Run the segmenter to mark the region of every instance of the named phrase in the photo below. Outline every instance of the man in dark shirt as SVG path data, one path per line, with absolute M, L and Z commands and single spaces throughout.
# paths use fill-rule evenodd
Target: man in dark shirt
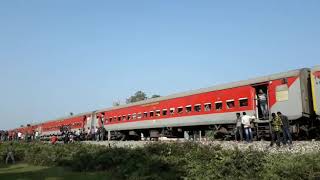
M 240 137 L 240 139 L 238 140 L 243 141 L 243 133 L 241 119 L 241 115 L 240 113 L 236 113 L 236 123 L 235 121 L 236 125 L 235 139 L 237 142 L 238 138 L 238 133 Z
M 292 137 L 290 131 L 290 126 L 289 122 L 288 117 L 284 115 L 280 112 L 277 112 L 277 114 L 281 119 L 282 123 L 283 127 L 282 125 L 283 133 L 283 144 L 287 144 L 288 139 L 289 141 L 289 145 L 292 145 Z
M 270 123 L 271 123 L 271 128 L 272 126 L 271 133 L 271 139 L 272 137 L 270 147 L 272 147 L 275 141 L 278 147 L 280 147 L 280 136 L 282 124 L 281 118 L 274 113 L 272 113 L 272 119 Z

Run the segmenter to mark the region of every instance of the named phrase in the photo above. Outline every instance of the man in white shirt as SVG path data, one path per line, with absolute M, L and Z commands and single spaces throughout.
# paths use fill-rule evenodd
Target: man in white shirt
M 238 135 L 237 137 L 238 133 L 240 137 L 239 141 L 243 141 L 243 137 L 242 122 L 241 115 L 240 113 L 236 113 L 236 123 L 235 121 L 236 125 L 236 129 L 235 138 L 236 142 L 238 139 Z
M 18 140 L 21 140 L 22 138 L 22 134 L 19 130 L 18 135 Z
M 251 120 L 255 119 L 255 117 L 254 116 L 250 116 L 245 113 L 247 112 L 243 112 L 243 115 L 241 119 L 242 124 L 243 124 L 246 137 L 246 141 L 249 143 L 250 142 L 252 142 L 253 137 L 251 127 Z
M 39 132 L 37 130 L 35 133 L 35 139 L 38 140 L 39 134 Z

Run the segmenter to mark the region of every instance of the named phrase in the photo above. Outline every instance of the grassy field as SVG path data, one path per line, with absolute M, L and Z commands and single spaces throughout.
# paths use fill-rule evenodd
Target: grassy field
M 76 179 L 74 180 L 89 179 L 117 179 L 109 173 L 105 172 L 82 173 L 80 172 L 73 172 L 65 168 L 57 167 L 50 167 L 36 166 L 25 164 L 15 164 L 17 165 L 12 165 L 5 167 L 0 167 L 0 179 L 5 180 L 62 180 L 66 179 L 71 180 Z

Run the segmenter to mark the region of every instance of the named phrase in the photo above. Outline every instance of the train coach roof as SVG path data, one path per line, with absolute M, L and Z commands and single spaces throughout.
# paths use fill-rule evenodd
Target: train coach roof
M 72 116 L 71 115 L 58 118 L 45 121 L 37 123 L 31 124 L 34 125 L 40 125 L 40 124 L 53 122 L 63 120 L 74 118 L 81 117 L 81 116 L 90 115 L 94 112 L 96 111 L 91 111 L 89 112 L 88 112 L 76 114 Z
M 183 97 L 202 93 L 226 89 L 243 86 L 265 82 L 272 80 L 278 79 L 295 76 L 299 75 L 302 70 L 311 70 L 307 68 L 303 68 L 301 69 L 293 70 L 286 72 L 269 75 L 251 79 L 247 80 L 239 81 L 236 82 L 219 85 L 214 86 L 207 88 L 202 88 L 197 90 L 193 90 L 181 93 L 171 95 L 162 97 L 145 100 L 120 106 L 108 108 L 96 111 L 97 113 L 102 112 L 104 112 L 112 110 L 125 108 L 133 106 L 148 104 L 155 103 L 161 101 L 166 100 Z
M 312 68 L 312 71 L 320 71 L 320 65 L 318 66 L 316 66 Z

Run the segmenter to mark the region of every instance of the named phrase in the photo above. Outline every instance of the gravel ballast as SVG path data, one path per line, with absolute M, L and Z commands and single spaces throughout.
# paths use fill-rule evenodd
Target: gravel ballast
M 294 141 L 292 146 L 286 145 L 282 145 L 281 143 L 281 147 L 277 147 L 274 143 L 274 147 L 270 147 L 270 141 L 255 141 L 252 143 L 241 142 L 231 141 L 203 141 L 201 142 L 197 141 L 197 143 L 200 143 L 204 145 L 216 146 L 220 146 L 224 149 L 230 149 L 230 150 L 238 148 L 240 150 L 251 150 L 268 152 L 273 153 L 295 153 L 302 154 L 315 152 L 319 152 L 320 150 L 320 141 Z M 142 147 L 147 144 L 150 143 L 156 143 L 158 142 L 146 141 L 98 141 L 100 142 L 92 141 L 87 141 L 84 143 L 92 144 L 109 146 L 114 147 L 127 147 L 131 148 Z M 172 141 L 159 141 L 162 142 L 172 143 Z M 177 141 L 180 142 L 184 142 L 182 141 Z

